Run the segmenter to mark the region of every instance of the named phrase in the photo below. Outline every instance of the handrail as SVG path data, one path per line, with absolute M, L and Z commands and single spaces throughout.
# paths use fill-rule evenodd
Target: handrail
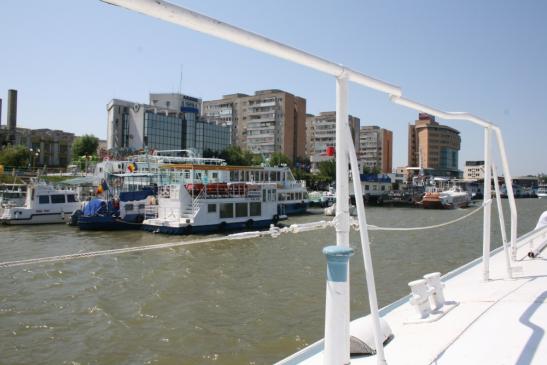
M 205 194 L 206 188 L 207 187 L 203 187 L 195 198 L 193 199 L 192 204 L 192 216 L 195 217 L 195 215 L 199 212 L 200 208 L 199 205 L 204 194 Z

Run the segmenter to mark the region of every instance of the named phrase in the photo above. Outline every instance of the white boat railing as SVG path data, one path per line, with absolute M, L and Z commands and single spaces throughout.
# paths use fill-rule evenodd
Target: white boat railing
M 505 150 L 505 146 L 500 129 L 486 120 L 465 112 L 445 112 L 403 97 L 400 87 L 379 80 L 330 61 L 245 30 L 167 2 L 160 0 L 100 0 L 116 5 L 228 41 L 305 66 L 335 77 L 336 81 L 336 145 L 338 150 L 336 154 L 336 196 L 337 200 L 335 228 L 338 246 L 348 247 L 350 223 L 348 199 L 349 195 L 349 183 L 348 158 L 352 161 L 355 154 L 353 143 L 348 143 L 346 133 L 348 126 L 348 80 L 356 83 L 388 94 L 392 102 L 420 112 L 424 112 L 445 120 L 461 120 L 470 122 L 484 128 L 484 158 L 485 164 L 483 242 L 483 280 L 489 280 L 490 233 L 491 211 L 489 206 L 491 183 L 491 135 L 494 131 L 508 192 L 511 215 L 511 238 L 512 258 L 516 259 L 517 239 L 517 214 L 508 162 Z M 335 337 L 329 336 L 332 341 L 325 342 L 324 362 L 334 364 L 349 363 L 349 323 L 335 321 L 332 328 L 326 328 L 326 332 L 333 331 L 341 335 Z M 376 348 L 376 360 L 378 364 L 386 364 L 383 347 L 380 341 L 378 309 L 371 300 L 371 315 L 373 319 Z M 367 283 L 373 280 L 372 260 L 368 249 L 363 250 Z M 343 315 L 330 313 L 326 313 L 327 318 L 349 318 L 349 297 L 342 306 L 332 310 L 343 311 Z M 359 205 L 358 214 L 361 231 L 367 232 L 364 206 Z M 374 285 L 366 285 L 370 299 L 376 297 Z M 368 247 L 368 239 L 366 234 L 360 234 L 363 248 Z M 345 286 L 341 291 L 349 293 Z
M 204 197 L 206 193 L 206 189 L 205 187 L 201 189 L 197 196 L 193 199 L 192 206 L 192 217 L 195 217 L 199 211 L 200 209 L 200 204 L 203 197 Z

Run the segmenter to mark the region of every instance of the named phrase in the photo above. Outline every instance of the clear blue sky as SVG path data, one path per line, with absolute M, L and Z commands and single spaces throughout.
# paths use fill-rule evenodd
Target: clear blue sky
M 436 0 L 392 1 L 353 1 L 283 0 L 270 2 L 251 0 L 172 0 L 179 4 L 343 64 L 402 87 L 405 96 L 450 111 L 469 111 L 500 125 L 504 133 L 513 175 L 547 172 L 547 1 L 440 1 Z M 57 128 L 81 134 L 90 133 L 106 138 L 106 104 L 113 98 L 147 102 L 149 92 L 178 92 L 181 64 L 183 68 L 182 92 L 208 100 L 237 92 L 251 93 L 258 89 L 279 88 L 306 98 L 308 113 L 335 110 L 335 83 L 332 78 L 302 67 L 95 0 L 1 0 L 0 8 L 0 97 L 6 100 L 8 88 L 19 89 L 19 125 L 32 128 Z M 407 124 L 416 120 L 416 113 L 393 104 L 381 93 L 354 86 L 350 88 L 350 113 L 360 118 L 363 124 L 376 124 L 394 131 L 394 167 L 407 163 Z M 460 130 L 462 138 L 460 161 L 482 159 L 482 129 L 453 121 L 445 123 Z M 7 121 L 5 101 L 2 122 Z

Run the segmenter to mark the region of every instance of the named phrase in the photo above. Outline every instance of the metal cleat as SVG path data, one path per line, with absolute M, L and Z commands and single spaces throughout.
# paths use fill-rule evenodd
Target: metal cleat
M 410 299 L 410 303 L 416 310 L 419 319 L 423 319 L 428 317 L 431 311 L 431 308 L 429 302 L 429 297 L 432 291 L 427 285 L 427 281 L 423 279 L 419 279 L 408 283 L 411 290 L 412 295 Z
M 443 307 L 445 303 L 444 293 L 443 291 L 445 285 L 441 282 L 440 277 L 441 276 L 440 272 L 435 272 L 424 275 L 424 279 L 426 280 L 428 286 L 431 291 L 430 295 L 430 299 L 431 305 L 434 310 L 437 310 Z

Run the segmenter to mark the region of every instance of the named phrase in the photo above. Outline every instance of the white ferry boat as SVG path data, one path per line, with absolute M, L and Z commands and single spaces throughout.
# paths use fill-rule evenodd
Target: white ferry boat
M 537 197 L 541 199 L 542 198 L 547 198 L 547 185 L 539 185 L 536 193 Z
M 423 199 L 421 203 L 424 209 L 453 209 L 467 207 L 471 201 L 471 195 L 467 192 L 456 186 L 455 186 L 447 190 L 442 191 L 435 188 L 431 190 L 426 190 Z
M 276 184 L 268 183 L 213 183 L 205 185 L 201 184 L 178 184 L 160 185 L 158 195 L 158 206 L 148 206 L 143 226 L 146 231 L 173 234 L 185 234 L 236 229 L 242 229 L 265 228 L 279 220 L 277 212 L 277 191 Z
M 0 223 L 10 225 L 48 224 L 57 223 L 64 223 L 65 215 L 69 215 L 81 206 L 76 193 L 71 190 L 58 190 L 44 183 L 37 183 L 29 186 L 27 192 L 25 202 L 23 206 L 6 208 L 0 218 Z

